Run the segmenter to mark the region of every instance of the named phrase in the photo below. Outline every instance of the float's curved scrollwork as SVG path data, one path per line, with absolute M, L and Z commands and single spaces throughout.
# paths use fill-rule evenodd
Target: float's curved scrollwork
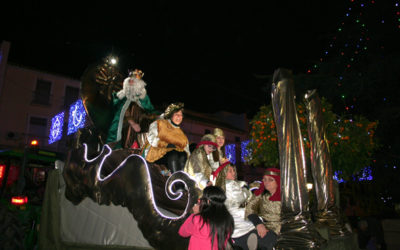
M 107 205 L 111 204 L 124 206 L 131 212 L 144 236 L 155 249 L 187 249 L 188 240 L 179 236 L 178 231 L 180 226 L 188 215 L 192 207 L 197 201 L 197 194 L 194 181 L 184 172 L 176 172 L 168 178 L 160 174 L 159 169 L 145 161 L 142 156 L 134 153 L 129 149 L 112 150 L 108 145 L 104 145 L 100 150 L 94 150 L 97 146 L 84 144 L 70 151 L 63 173 L 66 184 L 65 196 L 74 204 L 79 204 L 86 196 L 99 204 Z M 175 191 L 174 186 L 178 182 L 183 183 L 187 191 Z

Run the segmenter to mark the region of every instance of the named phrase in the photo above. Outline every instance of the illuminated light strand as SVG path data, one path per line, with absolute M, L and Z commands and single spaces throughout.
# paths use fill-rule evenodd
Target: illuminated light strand
M 119 169 L 124 166 L 125 162 L 131 157 L 136 157 L 140 158 L 143 162 L 146 168 L 146 172 L 148 176 L 149 180 L 149 187 L 151 195 L 152 203 L 153 207 L 160 216 L 164 218 L 174 220 L 178 220 L 182 218 L 187 214 L 189 206 L 190 200 L 190 195 L 188 192 L 188 201 L 185 208 L 185 209 L 181 216 L 173 217 L 166 215 L 157 208 L 156 202 L 154 198 L 154 190 L 153 192 L 151 177 L 148 165 L 145 159 L 141 156 L 136 154 L 132 154 L 125 158 L 123 162 L 121 162 L 117 168 L 112 171 L 109 175 L 104 178 L 101 178 L 100 173 L 106 158 L 110 155 L 112 151 L 110 147 L 106 144 L 105 144 L 102 149 L 101 154 L 94 158 L 92 161 L 100 157 L 105 147 L 109 151 L 103 158 L 100 163 L 97 171 L 96 176 L 97 180 L 101 182 L 108 179 Z M 87 147 L 86 145 L 84 155 L 87 156 Z M 86 158 L 85 156 L 85 160 L 86 162 Z
M 173 185 L 178 182 L 183 183 L 185 186 L 186 190 L 188 190 L 187 184 L 181 179 L 177 179 L 171 182 L 170 185 L 168 185 L 167 184 L 172 176 L 177 173 L 182 173 L 186 175 L 187 175 L 188 178 L 192 179 L 188 174 L 182 171 L 178 171 L 176 172 L 168 178 L 165 187 L 165 192 L 168 198 L 172 200 L 177 200 L 181 198 L 183 196 L 183 192 L 180 191 L 176 192 L 173 191 L 172 188 Z M 169 192 L 177 196 L 178 193 L 178 197 L 176 198 L 169 197 Z M 167 186 L 168 186 L 168 190 L 167 190 Z M 168 192 L 166 191 L 170 191 Z
M 48 144 L 51 144 L 61 139 L 63 130 L 64 117 L 65 113 L 63 112 L 61 112 L 53 117 L 52 119 L 52 123 L 50 131 L 49 136 Z
M 241 144 L 241 160 L 242 162 L 246 162 L 246 158 L 247 159 L 252 156 L 251 155 L 247 147 L 250 141 L 251 140 L 245 140 L 247 141 L 242 141 Z
M 70 106 L 69 115 L 68 128 L 67 135 L 69 135 L 76 132 L 79 128 L 83 128 L 85 124 L 86 112 L 85 110 L 81 99 L 80 99 L 74 103 Z
M 231 163 L 236 164 L 236 145 L 234 144 L 229 144 L 225 146 L 225 153 L 230 162 L 233 162 Z
M 94 157 L 94 158 L 89 160 L 87 157 L 87 150 L 88 152 L 87 144 L 85 143 L 83 144 L 84 148 L 84 159 L 85 161 L 90 163 L 94 161 L 102 155 L 105 148 L 104 146 L 102 149 L 102 150 L 98 156 Z

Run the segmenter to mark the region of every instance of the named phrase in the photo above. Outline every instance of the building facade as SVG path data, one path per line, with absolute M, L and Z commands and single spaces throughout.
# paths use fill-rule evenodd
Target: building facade
M 79 99 L 80 81 L 75 79 L 29 68 L 6 62 L 10 47 L 10 43 L 4 42 L 1 44 L 0 71 L 0 116 L 3 121 L 0 125 L 0 149 L 22 149 L 33 139 L 38 139 L 40 149 L 50 150 L 63 153 L 67 152 L 66 137 L 66 129 L 68 121 L 70 106 Z M 188 137 L 190 143 L 194 147 L 204 134 L 211 133 L 217 127 L 224 131 L 226 139 L 226 147 L 229 157 L 238 165 L 242 165 L 242 145 L 248 138 L 248 121 L 245 114 L 235 114 L 221 111 L 213 114 L 206 114 L 193 111 L 187 106 L 184 113 L 185 117 L 182 124 L 182 128 Z M 49 138 L 53 124 L 54 118 L 63 111 L 64 115 L 61 126 L 64 130 L 58 139 L 53 142 Z
M 48 144 L 48 135 L 51 123 L 51 118 L 58 112 L 68 106 L 79 98 L 80 81 L 71 78 L 37 70 L 21 66 L 7 62 L 7 57 L 10 46 L 8 42 L 2 42 L 1 46 L 0 77 L 0 116 L 2 121 L 0 125 L 0 147 L 3 149 L 11 149 L 22 148 L 29 143 L 31 139 L 35 139 L 39 142 L 38 146 L 44 149 L 55 151 L 60 151 L 65 150 L 65 145 L 61 145 L 63 141 L 52 144 Z

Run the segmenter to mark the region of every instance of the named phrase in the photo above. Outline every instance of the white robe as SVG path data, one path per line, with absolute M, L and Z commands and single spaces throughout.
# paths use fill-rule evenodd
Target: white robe
M 240 206 L 244 203 L 249 200 L 252 194 L 247 188 L 243 188 L 247 183 L 243 181 L 230 180 L 226 180 L 226 194 L 227 198 L 225 204 L 228 210 L 231 214 L 234 220 L 234 230 L 231 238 L 237 238 L 244 235 L 249 232 L 255 229 L 254 225 L 250 221 L 245 218 L 245 208 Z

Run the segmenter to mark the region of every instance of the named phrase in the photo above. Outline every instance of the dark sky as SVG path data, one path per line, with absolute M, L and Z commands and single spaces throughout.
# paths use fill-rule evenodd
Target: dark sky
M 246 112 L 251 116 L 266 100 L 263 90 L 268 82 L 263 76 L 272 74 L 277 67 L 287 67 L 299 73 L 305 72 L 308 65 L 319 58 L 344 14 L 347 1 L 340 0 L 256 1 L 227 2 L 215 1 L 144 1 L 79 1 L 48 2 L 42 1 L 13 1 L 2 14 L 0 39 L 11 41 L 10 61 L 50 72 L 58 73 L 79 79 L 87 66 L 98 61 L 112 53 L 119 56 L 121 71 L 126 74 L 128 69 L 139 68 L 145 72 L 144 80 L 148 83 L 148 93 L 154 104 L 158 105 L 178 101 L 184 101 L 187 108 L 205 112 L 212 112 L 223 110 L 239 113 Z

